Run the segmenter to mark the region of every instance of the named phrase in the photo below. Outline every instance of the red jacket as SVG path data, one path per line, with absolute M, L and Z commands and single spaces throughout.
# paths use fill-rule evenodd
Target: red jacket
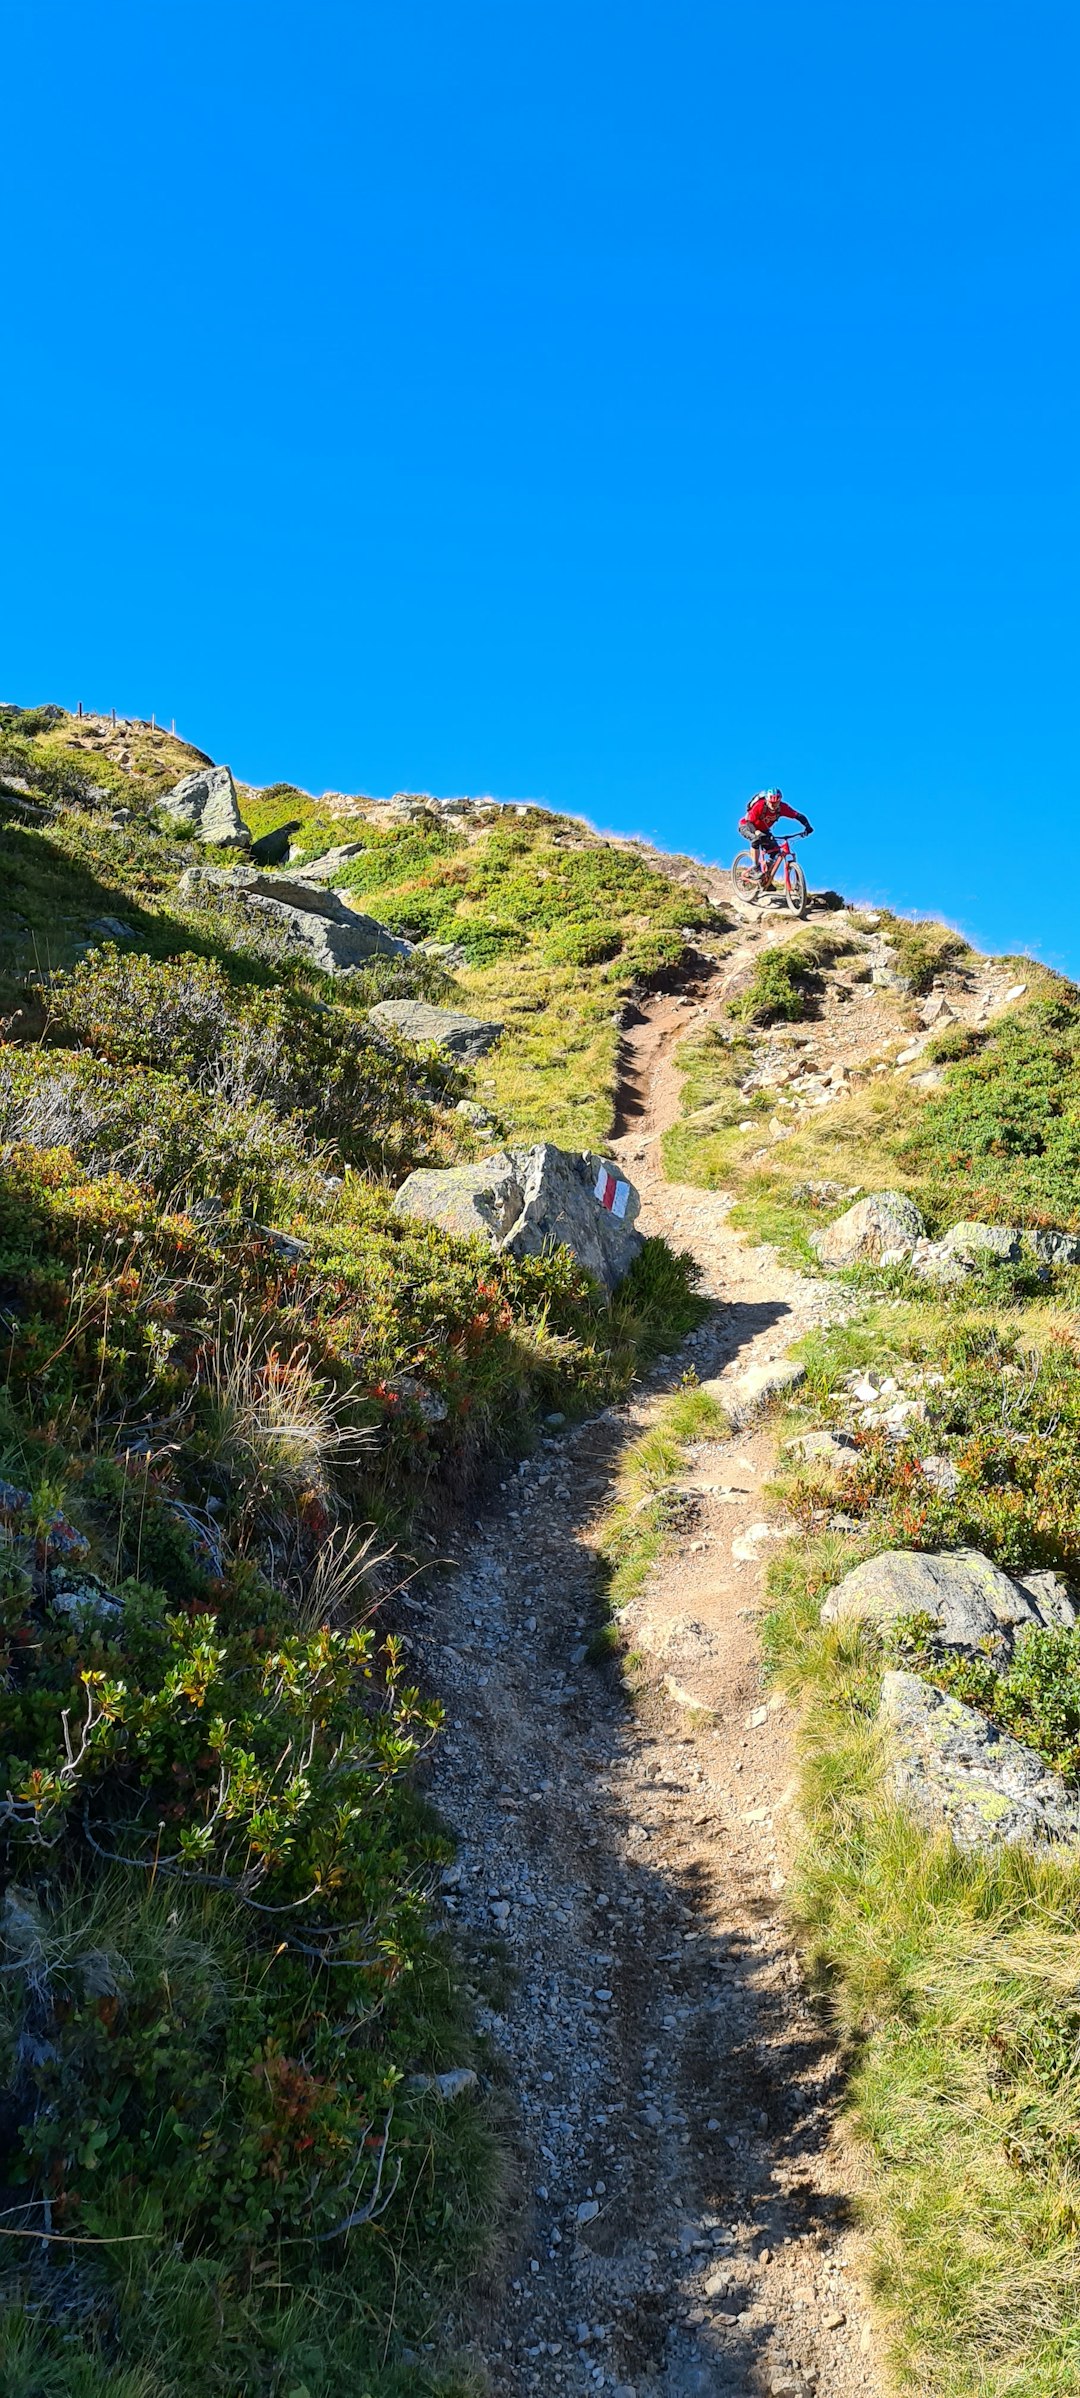
M 748 822 L 760 833 L 768 833 L 780 817 L 790 818 L 800 823 L 804 821 L 803 817 L 780 799 L 769 793 L 760 793 L 752 800 L 745 813 L 744 821 Z

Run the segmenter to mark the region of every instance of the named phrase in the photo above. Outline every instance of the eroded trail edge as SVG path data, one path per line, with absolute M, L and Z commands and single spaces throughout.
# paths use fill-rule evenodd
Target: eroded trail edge
M 446 1692 L 451 1729 L 440 1750 L 432 1794 L 461 1840 L 445 1901 L 465 1944 L 506 1943 L 505 1999 L 480 2015 L 506 2083 L 521 2171 L 513 2258 L 481 2325 L 461 2334 L 497 2393 L 609 2390 L 627 2398 L 724 2398 L 735 2393 L 872 2393 L 883 2389 L 859 2279 L 859 2244 L 851 2213 L 858 2168 L 839 2121 L 839 2065 L 820 2016 L 808 2003 L 783 1911 L 784 1853 L 793 1795 L 790 1725 L 762 1687 L 757 1627 L 770 1537 L 761 1496 L 774 1445 L 765 1427 L 695 1449 L 685 1491 L 690 1526 L 635 1605 L 627 1628 L 643 1665 L 631 1700 L 613 1668 L 591 1664 L 585 1650 L 595 1614 L 595 1540 L 620 1457 L 688 1367 L 729 1384 L 838 1308 L 837 1297 L 729 1230 L 724 1197 L 664 1182 L 659 1137 L 676 1109 L 675 1044 L 720 1003 L 707 986 L 695 1001 L 657 1000 L 634 1024 L 618 1149 L 642 1192 L 643 1224 L 697 1255 L 715 1312 L 634 1401 L 540 1445 L 480 1524 L 467 1566 L 428 1600 L 415 1637 L 431 1678 Z

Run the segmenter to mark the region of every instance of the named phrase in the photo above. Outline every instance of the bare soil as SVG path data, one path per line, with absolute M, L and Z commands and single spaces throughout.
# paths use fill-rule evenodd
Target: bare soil
M 797 1274 L 729 1229 L 726 1197 L 665 1182 L 659 1140 L 679 1109 L 678 1040 L 719 1013 L 734 976 L 759 947 L 798 928 L 765 920 L 690 992 L 647 1002 L 626 1028 L 614 1150 L 642 1194 L 642 1224 L 696 1254 L 713 1307 L 710 1319 L 628 1404 L 551 1438 L 503 1484 L 462 1569 L 426 1600 L 413 1638 L 449 1709 L 432 1792 L 462 1843 L 445 1904 L 468 1954 L 503 1959 L 503 1994 L 481 2017 L 510 2116 L 518 2179 L 510 2258 L 468 2327 L 448 2326 L 499 2398 L 601 2390 L 632 2398 L 885 2393 L 884 2340 L 868 2308 L 856 2211 L 862 2168 L 842 2122 L 843 2075 L 824 2012 L 809 1998 L 783 1900 L 795 1789 L 790 1720 L 763 1687 L 758 1638 L 765 1562 L 776 1531 L 761 1493 L 775 1454 L 776 1430 L 764 1426 L 697 1448 L 688 1473 L 683 1528 L 625 1623 L 637 1661 L 632 1675 L 586 1657 L 597 1606 L 596 1540 L 620 1457 L 688 1367 L 726 1381 L 775 1356 L 844 1303 L 836 1288 Z M 904 1033 L 894 993 L 864 985 L 829 1001 L 812 1033 L 817 1062 L 858 1061 Z M 978 986 L 956 1012 L 1001 1005 L 1004 993 Z

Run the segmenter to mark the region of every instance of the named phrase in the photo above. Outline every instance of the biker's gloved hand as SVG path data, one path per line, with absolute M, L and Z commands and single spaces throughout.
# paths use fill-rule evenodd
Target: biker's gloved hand
M 799 820 L 803 827 L 806 834 L 808 835 L 812 833 L 813 829 L 808 819 L 804 816 L 800 816 Z

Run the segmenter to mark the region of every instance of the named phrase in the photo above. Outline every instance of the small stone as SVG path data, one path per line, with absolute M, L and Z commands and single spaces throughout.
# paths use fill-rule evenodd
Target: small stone
M 588 2199 L 579 2204 L 576 2211 L 576 2219 L 579 2225 L 584 2225 L 594 2220 L 600 2212 L 599 2202 L 595 2199 Z
M 844 2312 L 840 2310 L 831 2310 L 822 2319 L 822 2327 L 826 2330 L 834 2330 L 843 2326 L 847 2320 Z

